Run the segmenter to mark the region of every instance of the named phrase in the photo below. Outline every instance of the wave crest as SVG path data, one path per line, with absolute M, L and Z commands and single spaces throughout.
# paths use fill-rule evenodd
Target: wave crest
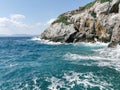
M 87 42 L 88 43 L 84 42 L 79 42 L 81 43 L 75 43 L 74 46 L 79 46 L 80 44 L 86 46 L 95 47 L 98 46 L 96 47 L 101 47 L 108 46 L 109 43 L 96 42 L 95 43 Z
M 63 43 L 59 42 L 55 42 L 43 39 L 37 38 L 39 37 L 35 37 L 30 40 L 36 41 L 40 41 L 40 43 L 50 45 L 58 45 Z
M 81 90 L 87 90 L 88 88 L 92 88 L 97 87 L 101 90 L 107 90 L 107 87 L 108 89 L 111 85 L 112 87 L 112 84 L 107 82 L 103 80 L 101 82 L 100 78 L 97 78 L 99 77 L 95 75 L 91 72 L 83 73 L 79 73 L 72 71 L 68 71 L 70 72 L 64 73 L 64 75 L 60 79 L 56 77 L 47 78 L 46 81 L 51 83 L 48 87 L 48 89 L 53 90 L 58 90 L 62 88 L 64 88 L 66 90 L 70 90 L 76 86 L 77 84 L 77 86 L 81 86 Z
M 95 62 L 85 64 L 88 65 L 94 65 L 103 66 L 107 66 L 111 68 L 113 68 L 118 71 L 120 71 L 120 46 L 115 47 L 117 48 L 106 48 L 94 50 L 94 53 L 92 54 L 83 55 L 70 53 L 65 54 L 64 57 L 65 60 L 69 60 L 73 62 L 76 61 L 82 61 L 86 60 L 95 61 Z

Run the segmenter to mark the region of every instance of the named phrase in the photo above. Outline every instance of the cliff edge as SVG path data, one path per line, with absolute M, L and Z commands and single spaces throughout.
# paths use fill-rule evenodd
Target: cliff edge
M 69 43 L 74 42 L 97 42 L 95 41 L 104 42 L 110 42 L 109 47 L 113 47 L 120 43 L 120 0 L 95 0 L 95 1 L 90 3 L 83 7 L 80 7 L 76 10 L 71 11 L 61 14 L 40 36 L 41 39 L 44 39 L 56 42 L 65 42 Z

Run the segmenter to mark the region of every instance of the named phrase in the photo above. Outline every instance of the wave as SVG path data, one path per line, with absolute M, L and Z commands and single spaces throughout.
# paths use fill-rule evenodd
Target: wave
M 104 65 L 109 66 L 116 69 L 118 71 L 120 71 L 120 45 L 119 45 L 115 48 L 105 48 L 98 50 L 96 50 L 94 51 L 99 53 L 99 56 L 107 58 L 109 58 L 109 62 L 105 61 L 101 61 L 98 65 L 101 66 L 106 66 Z
M 85 56 L 77 54 L 74 54 L 68 53 L 64 55 L 65 60 L 117 60 L 114 58 L 107 57 L 99 56 L 91 56 L 93 55 L 89 56 Z
M 74 54 L 67 54 L 64 56 L 65 60 L 69 60 L 73 61 L 74 59 L 74 61 L 85 60 L 93 60 L 97 62 L 87 63 L 81 63 L 84 65 L 91 66 L 95 65 L 100 66 L 104 67 L 102 66 L 107 66 L 114 69 L 118 71 L 120 71 L 120 59 L 111 58 L 109 57 L 110 58 L 104 57 L 100 56 L 102 57 L 98 56 L 85 56 Z M 78 61 L 77 63 L 73 62 L 71 63 L 78 64 Z
M 14 80 L 7 80 L 6 82 L 1 84 L 0 82 L 0 90 L 2 89 L 3 90 L 43 90 L 41 88 L 41 84 L 40 78 L 36 77 L 33 77 L 33 78 L 25 80 L 20 80 L 22 81 L 16 82 L 14 84 Z M 8 85 L 10 86 L 5 86 Z M 40 82 L 38 82 L 39 80 Z M 18 80 L 18 79 L 17 78 L 17 80 Z M 5 84 L 6 83 L 8 84 Z
M 37 37 L 34 37 L 30 40 L 37 41 L 41 41 L 41 39 Z
M 71 44 L 75 46 L 80 46 L 80 45 L 93 47 L 98 46 L 96 47 L 102 46 L 100 47 L 107 46 L 108 46 L 109 43 L 97 42 L 93 43 L 89 42 L 83 42 L 71 43 L 67 43 L 55 42 L 48 40 L 42 39 L 38 37 L 33 37 L 31 40 L 35 41 L 39 41 L 44 44 L 53 45 L 65 44 L 66 45 L 71 45 Z
M 53 77 L 49 78 L 46 79 L 46 81 L 51 83 L 48 87 L 48 89 L 53 90 L 58 90 L 62 88 L 64 88 L 66 90 L 70 90 L 76 86 L 77 84 L 77 86 L 81 86 L 81 90 L 87 90 L 88 88 L 92 88 L 97 87 L 101 90 L 108 90 L 109 87 L 113 85 L 112 84 L 107 82 L 103 80 L 99 80 L 101 79 L 95 75 L 91 72 L 84 73 L 80 73 L 72 71 L 68 71 L 70 72 L 64 73 L 64 76 L 63 74 L 62 78 Z M 109 89 L 112 90 L 112 88 Z
M 40 41 L 40 43 L 50 45 L 59 45 L 63 43 L 59 42 L 54 42 L 49 40 L 41 39 L 37 37 L 35 37 L 30 40 L 36 41 Z
M 75 42 L 74 46 L 84 45 L 84 46 L 97 47 L 95 46 L 100 47 L 107 47 L 109 43 L 97 42 L 94 43 L 90 42 L 82 42 L 78 43 L 80 42 L 76 43 Z
M 64 60 L 69 60 L 75 62 L 73 61 L 87 60 L 96 61 L 91 63 L 86 63 L 86 65 L 91 64 L 92 65 L 105 66 L 109 66 L 107 67 L 113 68 L 118 71 L 120 71 L 120 46 L 119 45 L 115 48 L 105 48 L 94 50 L 94 53 L 93 54 L 83 55 L 70 53 L 66 53 L 63 57 L 64 57 Z M 83 64 L 85 64 L 84 62 Z
M 44 82 L 46 82 L 47 83 L 46 90 L 59 90 L 63 89 L 66 90 L 70 90 L 76 87 L 77 86 L 79 86 L 79 90 L 88 90 L 88 88 L 96 88 L 96 87 L 100 90 L 115 90 L 113 89 L 112 88 L 112 84 L 108 82 L 106 82 L 106 79 L 105 81 L 101 75 L 101 77 L 96 75 L 91 72 L 82 73 L 73 71 L 65 71 L 61 77 L 52 76 L 50 77 L 44 77 Z M 43 82 L 40 81 L 43 80 L 39 77 L 33 77 L 35 78 L 31 79 L 32 80 L 28 82 L 28 81 L 23 82 L 25 83 L 20 82 L 15 88 L 14 86 L 13 90 L 19 89 L 22 90 L 29 88 L 28 89 L 32 87 L 33 90 L 42 90 L 43 87 L 42 86 Z
M 115 48 L 106 48 L 95 50 L 95 51 L 99 53 L 99 55 L 106 57 L 108 57 L 115 60 L 120 60 L 120 45 L 119 45 Z

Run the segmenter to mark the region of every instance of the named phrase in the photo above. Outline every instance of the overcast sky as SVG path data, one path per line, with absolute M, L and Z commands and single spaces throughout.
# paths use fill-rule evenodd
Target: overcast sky
M 68 11 L 76 9 L 80 6 L 83 6 L 88 3 L 94 0 L 0 0 L 0 35 L 3 34 L 9 35 L 18 34 L 28 34 L 39 35 L 44 29 L 48 27 L 51 22 L 60 14 L 65 12 Z

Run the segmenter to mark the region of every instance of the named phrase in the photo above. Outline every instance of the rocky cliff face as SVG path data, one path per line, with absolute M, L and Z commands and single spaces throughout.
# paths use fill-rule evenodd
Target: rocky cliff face
M 67 12 L 59 16 L 56 21 L 55 21 L 42 33 L 40 37 L 41 39 L 45 39 L 57 42 L 59 41 L 60 42 L 95 42 L 96 40 L 102 42 L 110 42 L 109 47 L 112 47 L 119 43 L 120 43 L 120 0 L 97 0 L 91 3 L 90 3 L 83 7 L 80 7 L 79 9 Z

